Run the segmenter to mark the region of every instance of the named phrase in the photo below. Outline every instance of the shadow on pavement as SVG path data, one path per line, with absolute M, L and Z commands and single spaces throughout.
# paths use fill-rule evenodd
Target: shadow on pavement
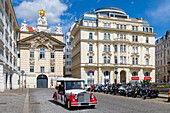
M 72 109 L 68 109 L 67 106 L 61 104 L 53 100 L 47 100 L 50 102 L 58 106 L 61 106 L 67 110 L 70 111 L 82 110 L 89 109 L 96 109 L 96 108 L 84 107 L 86 106 L 78 107 L 72 107 Z

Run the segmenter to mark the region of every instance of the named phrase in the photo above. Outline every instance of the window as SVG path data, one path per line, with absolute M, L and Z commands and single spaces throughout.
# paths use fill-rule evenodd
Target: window
M 111 26 L 109 22 L 108 24 L 108 28 L 112 27 Z
M 117 56 L 114 57 L 115 61 L 115 64 L 119 63 L 117 61 Z
M 146 65 L 149 65 L 149 59 L 146 59 Z
M 135 38 L 134 40 L 134 36 L 132 36 L 132 40 L 134 43 Z
M 138 73 L 137 72 L 133 72 L 132 75 L 133 76 L 138 76 Z
M 148 72 L 147 71 L 144 75 L 144 76 L 149 77 L 150 77 L 150 73 Z
M 119 29 L 119 24 L 117 24 L 117 29 Z
M 40 48 L 40 59 L 43 58 L 45 58 L 45 49 L 44 48 Z
M 135 53 L 135 50 L 133 46 L 132 49 L 132 53 Z
M 89 33 L 89 39 L 93 39 L 92 33 Z
M 138 53 L 138 47 L 136 47 L 135 52 L 136 53 Z
M 104 46 L 104 50 L 106 53 L 107 49 L 107 46 L 105 44 Z
M 146 48 L 146 54 L 149 54 L 149 50 L 150 49 Z
M 136 26 L 136 31 L 138 31 L 138 26 Z
M 123 29 L 123 27 L 124 26 L 120 25 L 120 29 Z
M 124 57 L 124 64 L 126 64 L 126 57 Z
M 34 72 L 34 66 L 30 66 L 30 72 Z
M 124 35 L 124 39 L 126 39 L 126 35 Z
M 69 65 L 71 65 L 71 61 L 69 61 Z
M 126 25 L 124 25 L 124 29 L 126 29 Z
M 124 52 L 126 52 L 126 45 L 124 45 Z
M 110 40 L 110 34 L 108 34 L 108 40 Z
M 132 58 L 132 64 L 135 64 L 134 58 Z
M 132 30 L 134 30 L 134 26 L 132 26 Z
M 146 43 L 149 43 L 149 40 L 147 36 L 146 39 Z
M 91 56 L 89 56 L 89 63 L 93 63 L 93 57 Z
M 115 45 L 115 52 L 117 52 L 117 45 Z
M 110 45 L 108 45 L 108 52 L 110 52 Z
M 136 58 L 136 64 L 138 64 L 138 58 Z
M 71 55 L 69 55 L 69 58 L 71 58 Z
M 104 27 L 107 27 L 106 23 L 104 23 Z
M 104 39 L 107 39 L 106 33 L 104 33 Z
M 110 57 L 108 57 L 108 63 L 110 63 Z
M 136 42 L 138 42 L 138 36 L 136 36 Z
M 121 33 L 120 38 L 121 39 L 123 39 L 123 35 Z
M 0 52 L 0 54 L 3 54 L 3 51 L 0 49 L 2 52 Z M 20 54 L 18 54 L 18 58 L 20 58 Z
M 120 52 L 124 51 L 123 50 L 123 45 L 120 45 Z
M 89 44 L 89 51 L 93 51 L 93 45 L 91 44 Z
M 107 60 L 105 56 L 104 59 L 104 63 L 107 63 Z
M 51 67 L 51 72 L 54 72 L 54 67 Z
M 56 57 L 54 56 L 54 52 L 51 52 L 51 58 L 52 58 Z
M 40 67 L 41 74 L 42 73 L 44 73 L 44 67 Z
M 123 64 L 123 56 L 120 56 L 120 64 Z

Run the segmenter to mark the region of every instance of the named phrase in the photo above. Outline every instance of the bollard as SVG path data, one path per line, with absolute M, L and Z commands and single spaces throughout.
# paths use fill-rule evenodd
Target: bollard
M 170 102 L 170 91 L 169 89 L 168 96 L 168 102 Z

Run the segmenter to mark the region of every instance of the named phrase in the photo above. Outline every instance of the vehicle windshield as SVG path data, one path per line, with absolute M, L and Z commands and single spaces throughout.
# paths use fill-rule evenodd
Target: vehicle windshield
M 75 89 L 84 89 L 84 81 L 72 81 L 70 82 L 65 82 L 66 88 L 66 90 Z

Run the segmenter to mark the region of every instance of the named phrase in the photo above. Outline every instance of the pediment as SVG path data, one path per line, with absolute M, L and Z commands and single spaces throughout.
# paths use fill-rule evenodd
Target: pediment
M 18 44 L 23 45 L 23 44 L 30 45 L 30 49 L 33 49 L 43 47 L 51 49 L 54 49 L 54 46 L 58 46 L 63 47 L 66 45 L 64 43 L 51 36 L 50 34 L 44 32 L 40 32 L 38 33 L 23 39 L 19 41 L 18 40 Z

